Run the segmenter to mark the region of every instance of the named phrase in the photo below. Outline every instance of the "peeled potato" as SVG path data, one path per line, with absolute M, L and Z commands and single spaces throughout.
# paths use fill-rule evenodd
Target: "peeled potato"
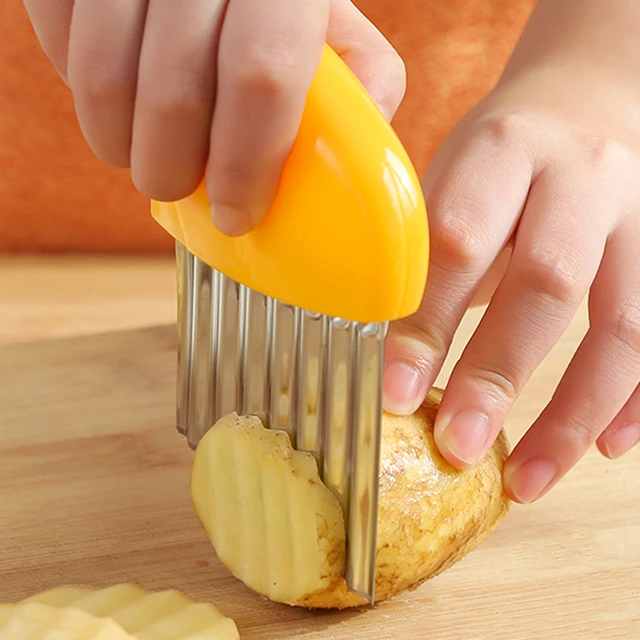
M 4 606 L 19 606 L 32 604 L 67 610 L 71 609 L 81 611 L 86 615 L 109 621 L 123 630 L 124 640 L 237 640 L 239 636 L 235 623 L 211 604 L 194 602 L 178 591 L 172 590 L 149 592 L 136 585 L 124 583 L 101 589 L 95 589 L 73 586 L 62 586 L 31 596 L 18 605 Z M 90 640 L 82 636 L 78 636 L 75 640 Z M 120 636 L 113 635 L 113 640 L 120 640 Z M 99 636 L 106 639 L 111 640 L 110 636 Z
M 360 598 L 348 590 L 343 576 L 345 564 L 345 525 L 341 507 L 333 492 L 322 483 L 315 459 L 309 454 L 293 450 L 287 433 L 266 429 L 257 417 L 230 415 L 219 420 L 198 444 L 193 461 L 191 487 L 194 508 L 222 563 L 250 588 L 276 602 L 311 608 L 345 608 L 365 604 Z M 442 393 L 434 389 L 416 415 L 407 418 L 383 416 L 377 549 L 376 598 L 378 602 L 418 585 L 453 565 L 489 536 L 508 511 L 509 502 L 503 491 L 502 469 L 508 448 L 503 432 L 483 462 L 472 470 L 456 471 L 439 455 L 433 437 L 433 424 Z
M 0 640 L 135 640 L 121 627 L 111 619 L 97 617 L 76 608 L 66 607 L 61 608 L 54 606 L 36 602 L 24 602 L 26 603 L 0 605 Z

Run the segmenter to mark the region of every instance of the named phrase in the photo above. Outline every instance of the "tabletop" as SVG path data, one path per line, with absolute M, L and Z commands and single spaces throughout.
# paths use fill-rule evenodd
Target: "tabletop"
M 69 580 L 106 584 L 130 578 L 152 588 L 180 588 L 195 598 L 210 598 L 237 621 L 244 640 L 292 637 L 311 639 L 374 638 L 492 640 L 640 640 L 640 447 L 613 463 L 592 449 L 559 486 L 533 506 L 515 506 L 489 541 L 440 577 L 369 612 L 310 614 L 273 605 L 253 596 L 219 564 L 190 507 L 187 480 L 191 454 L 174 432 L 175 352 L 175 288 L 172 259 L 33 258 L 5 259 L 0 260 L 0 389 L 0 490 L 4 496 L 0 504 L 0 600 L 22 597 L 35 590 Z M 584 306 L 560 342 L 539 368 L 509 416 L 506 432 L 514 443 L 546 404 L 588 325 Z M 440 381 L 445 384 L 448 372 L 483 313 L 479 308 L 465 318 Z

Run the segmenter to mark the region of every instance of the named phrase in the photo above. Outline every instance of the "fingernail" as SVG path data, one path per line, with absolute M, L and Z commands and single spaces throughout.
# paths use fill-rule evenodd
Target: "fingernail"
M 233 237 L 244 235 L 251 229 L 251 216 L 250 212 L 244 209 L 224 205 L 212 204 L 211 209 L 212 218 L 215 225 L 221 233 Z
M 421 383 L 418 371 L 406 362 L 398 361 L 389 364 L 385 367 L 384 378 L 384 408 L 387 412 L 398 415 L 406 415 L 414 413 L 419 407 L 422 402 L 421 393 Z
M 437 417 L 434 429 L 435 438 L 440 450 L 446 449 L 451 455 L 466 465 L 473 466 L 478 462 L 483 454 L 489 435 L 489 417 L 484 413 L 471 409 L 458 412 L 450 419 L 443 417 Z
M 614 459 L 621 457 L 640 442 L 640 424 L 632 423 L 621 427 L 611 434 L 604 442 L 604 447 L 609 458 Z
M 517 501 L 526 504 L 533 502 L 540 497 L 544 493 L 555 478 L 558 472 L 556 464 L 549 460 L 544 458 L 533 458 L 524 463 L 519 467 L 509 471 L 505 471 L 504 477 L 504 481 L 510 491 Z

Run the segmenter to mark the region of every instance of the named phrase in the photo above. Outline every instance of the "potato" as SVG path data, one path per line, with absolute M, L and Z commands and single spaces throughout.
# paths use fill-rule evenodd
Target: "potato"
M 345 525 L 341 507 L 333 492 L 322 483 L 314 456 L 293 450 L 287 433 L 266 429 L 258 418 L 233 414 L 220 419 L 198 444 L 193 461 L 191 487 L 194 508 L 222 563 L 251 589 L 277 602 L 310 608 L 344 608 L 363 605 L 364 601 L 348 590 L 343 576 L 345 564 Z M 380 602 L 441 573 L 470 552 L 491 534 L 508 511 L 509 502 L 503 491 L 502 470 L 508 447 L 503 432 L 483 462 L 472 470 L 456 471 L 439 455 L 433 437 L 433 425 L 442 392 L 433 389 L 423 406 L 411 418 L 383 415 L 376 573 L 376 602 Z
M 224 616 L 213 604 L 193 601 L 179 591 L 171 590 L 151 592 L 131 583 L 122 583 L 99 589 L 69 585 L 63 585 L 31 596 L 17 605 L 4 605 L 10 607 L 47 607 L 63 611 L 76 611 L 90 617 L 94 617 L 104 623 L 100 630 L 117 626 L 122 629 L 123 640 L 151 640 L 170 638 L 177 640 L 238 640 L 239 634 L 234 621 Z M 115 640 L 121 636 L 104 635 L 99 638 Z
M 6 604 L 0 605 L 0 640 L 39 640 L 43 639 L 68 640 L 136 640 L 111 619 L 96 617 L 78 609 L 72 608 L 62 608 L 35 602 L 15 604 Z

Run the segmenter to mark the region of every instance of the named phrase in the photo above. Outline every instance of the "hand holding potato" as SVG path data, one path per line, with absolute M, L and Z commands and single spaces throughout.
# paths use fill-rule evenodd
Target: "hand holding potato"
M 516 447 L 505 467 L 505 482 L 512 498 L 523 503 L 533 502 L 552 488 L 597 440 L 600 450 L 611 459 L 621 455 L 640 441 L 640 203 L 640 146 L 637 27 L 640 22 L 640 5 L 621 1 L 568 3 L 541 0 L 497 88 L 456 129 L 440 151 L 424 180 L 432 237 L 430 277 L 420 311 L 392 327 L 387 349 L 386 408 L 401 415 L 416 410 L 439 372 L 458 325 L 482 281 L 498 258 L 509 252 L 508 266 L 478 329 L 451 375 L 435 428 L 436 443 L 447 460 L 460 469 L 475 465 L 486 454 L 528 379 L 564 332 L 588 292 L 591 327 L 551 402 Z

